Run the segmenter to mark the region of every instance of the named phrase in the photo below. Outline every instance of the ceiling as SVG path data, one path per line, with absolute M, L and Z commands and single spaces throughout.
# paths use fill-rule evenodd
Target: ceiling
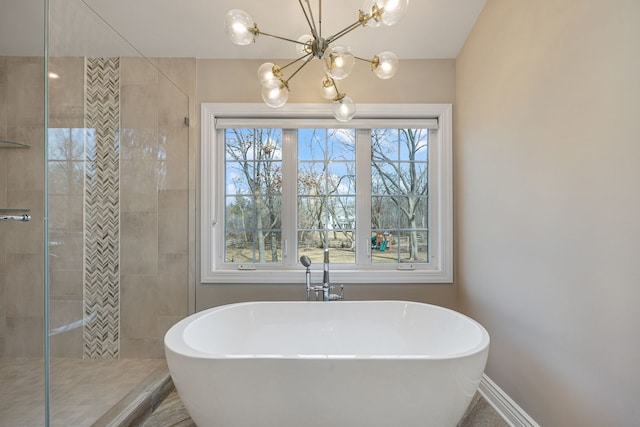
M 309 30 L 298 1 L 292 0 L 50 0 L 50 49 L 53 56 L 123 56 L 140 54 L 150 57 L 169 57 L 278 59 L 294 57 L 295 53 L 291 44 L 261 36 L 255 44 L 243 47 L 234 45 L 226 38 L 223 28 L 224 15 L 228 9 L 237 8 L 247 10 L 262 31 L 295 39 Z M 360 28 L 341 39 L 357 56 L 368 57 L 385 50 L 391 50 L 401 59 L 456 58 L 486 1 L 486 0 L 414 0 L 409 2 L 409 12 L 397 26 L 376 29 Z M 43 49 L 42 0 L 1 0 L 0 5 L 0 55 L 41 55 Z M 363 0 L 325 0 L 322 5 L 323 13 L 323 36 L 328 36 L 356 21 Z M 317 20 L 318 0 L 309 0 Z

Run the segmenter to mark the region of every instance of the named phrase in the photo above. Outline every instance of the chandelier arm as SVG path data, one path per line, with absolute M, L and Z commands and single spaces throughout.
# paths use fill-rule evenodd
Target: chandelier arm
M 331 36 L 326 39 L 327 43 L 328 44 L 329 44 L 335 41 L 354 30 L 360 26 L 361 25 L 363 25 L 363 21 L 358 20 L 354 23 L 346 27 L 342 30 L 332 36 Z
M 334 78 L 333 80 L 331 77 L 331 81 L 335 89 L 336 93 L 336 95 L 333 100 L 335 101 L 339 101 L 343 99 L 346 95 L 346 93 L 342 93 L 340 92 Z
M 266 36 L 282 40 L 298 44 L 305 44 L 301 42 L 300 41 L 291 39 L 284 37 L 271 34 L 263 32 L 259 30 L 255 33 L 257 34 Z
M 291 79 L 304 67 L 312 61 L 310 60 L 314 57 L 309 57 L 305 62 L 292 73 L 290 77 L 283 82 L 285 87 L 288 89 L 288 84 Z M 298 58 L 301 59 L 303 58 Z M 298 61 L 293 61 L 296 62 Z
M 322 38 L 322 0 L 319 0 L 319 17 L 318 21 L 319 31 L 319 37 Z
M 298 62 L 299 61 L 304 59 L 307 58 L 312 55 L 312 53 L 308 53 L 304 55 L 285 65 L 279 68 L 282 70 Z M 308 58 L 307 61 L 309 60 Z
M 308 13 L 307 10 L 304 5 L 303 6 L 302 0 L 298 0 L 301 8 L 304 14 L 310 29 L 314 38 L 318 38 L 318 35 L 310 5 L 308 0 L 305 0 L 309 9 Z M 311 15 L 311 18 L 308 16 Z

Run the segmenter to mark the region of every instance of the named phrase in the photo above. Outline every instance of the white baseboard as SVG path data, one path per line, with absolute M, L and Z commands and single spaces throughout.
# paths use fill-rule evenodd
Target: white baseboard
M 541 427 L 531 417 L 498 386 L 485 374 L 483 374 L 478 390 L 487 401 L 511 427 Z

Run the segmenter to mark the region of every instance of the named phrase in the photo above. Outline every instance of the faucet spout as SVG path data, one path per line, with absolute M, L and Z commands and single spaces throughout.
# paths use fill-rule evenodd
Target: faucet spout
M 330 285 L 329 272 L 329 249 L 328 247 L 324 249 L 323 271 L 323 285 L 328 286 Z
M 322 284 L 312 285 L 310 279 L 310 269 L 311 261 L 309 257 L 305 255 L 300 257 L 300 263 L 306 268 L 305 275 L 307 301 L 310 301 L 311 297 L 311 291 L 315 292 L 316 301 L 319 301 L 319 293 L 322 292 L 322 301 L 336 301 L 344 299 L 344 287 L 342 284 L 340 294 L 334 294 L 330 292 L 335 288 L 330 284 L 329 273 L 329 249 L 325 248 L 324 252 L 323 273 L 323 280 Z

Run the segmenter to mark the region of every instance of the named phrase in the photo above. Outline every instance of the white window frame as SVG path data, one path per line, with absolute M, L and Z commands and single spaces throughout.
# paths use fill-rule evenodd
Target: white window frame
M 224 193 L 224 171 L 217 166 L 224 157 L 223 144 L 218 143 L 217 120 L 235 118 L 273 118 L 277 120 L 298 119 L 306 122 L 315 120 L 335 120 L 336 127 L 351 127 L 332 118 L 326 104 L 288 104 L 276 110 L 262 104 L 231 104 L 203 103 L 201 107 L 201 185 L 200 189 L 201 211 L 201 251 L 200 258 L 202 283 L 301 283 L 304 279 L 304 269 L 297 261 L 297 255 L 293 249 L 283 248 L 284 264 L 239 264 L 222 268 L 223 262 L 222 246 L 213 243 L 223 241 L 223 203 L 218 201 L 216 196 Z M 430 221 L 435 220 L 436 226 L 430 223 L 430 261 L 427 265 L 409 264 L 374 265 L 363 267 L 357 265 L 331 269 L 331 281 L 335 283 L 426 283 L 453 283 L 453 195 L 452 104 L 359 104 L 355 120 L 370 122 L 373 128 L 383 120 L 422 119 L 437 119 L 438 131 L 430 139 L 429 165 L 430 181 L 437 184 L 430 188 L 429 203 Z M 312 268 L 312 282 L 320 281 L 323 265 L 317 263 Z M 358 238 L 367 240 L 370 248 L 370 232 L 366 232 Z M 292 154 L 285 151 L 283 157 Z

